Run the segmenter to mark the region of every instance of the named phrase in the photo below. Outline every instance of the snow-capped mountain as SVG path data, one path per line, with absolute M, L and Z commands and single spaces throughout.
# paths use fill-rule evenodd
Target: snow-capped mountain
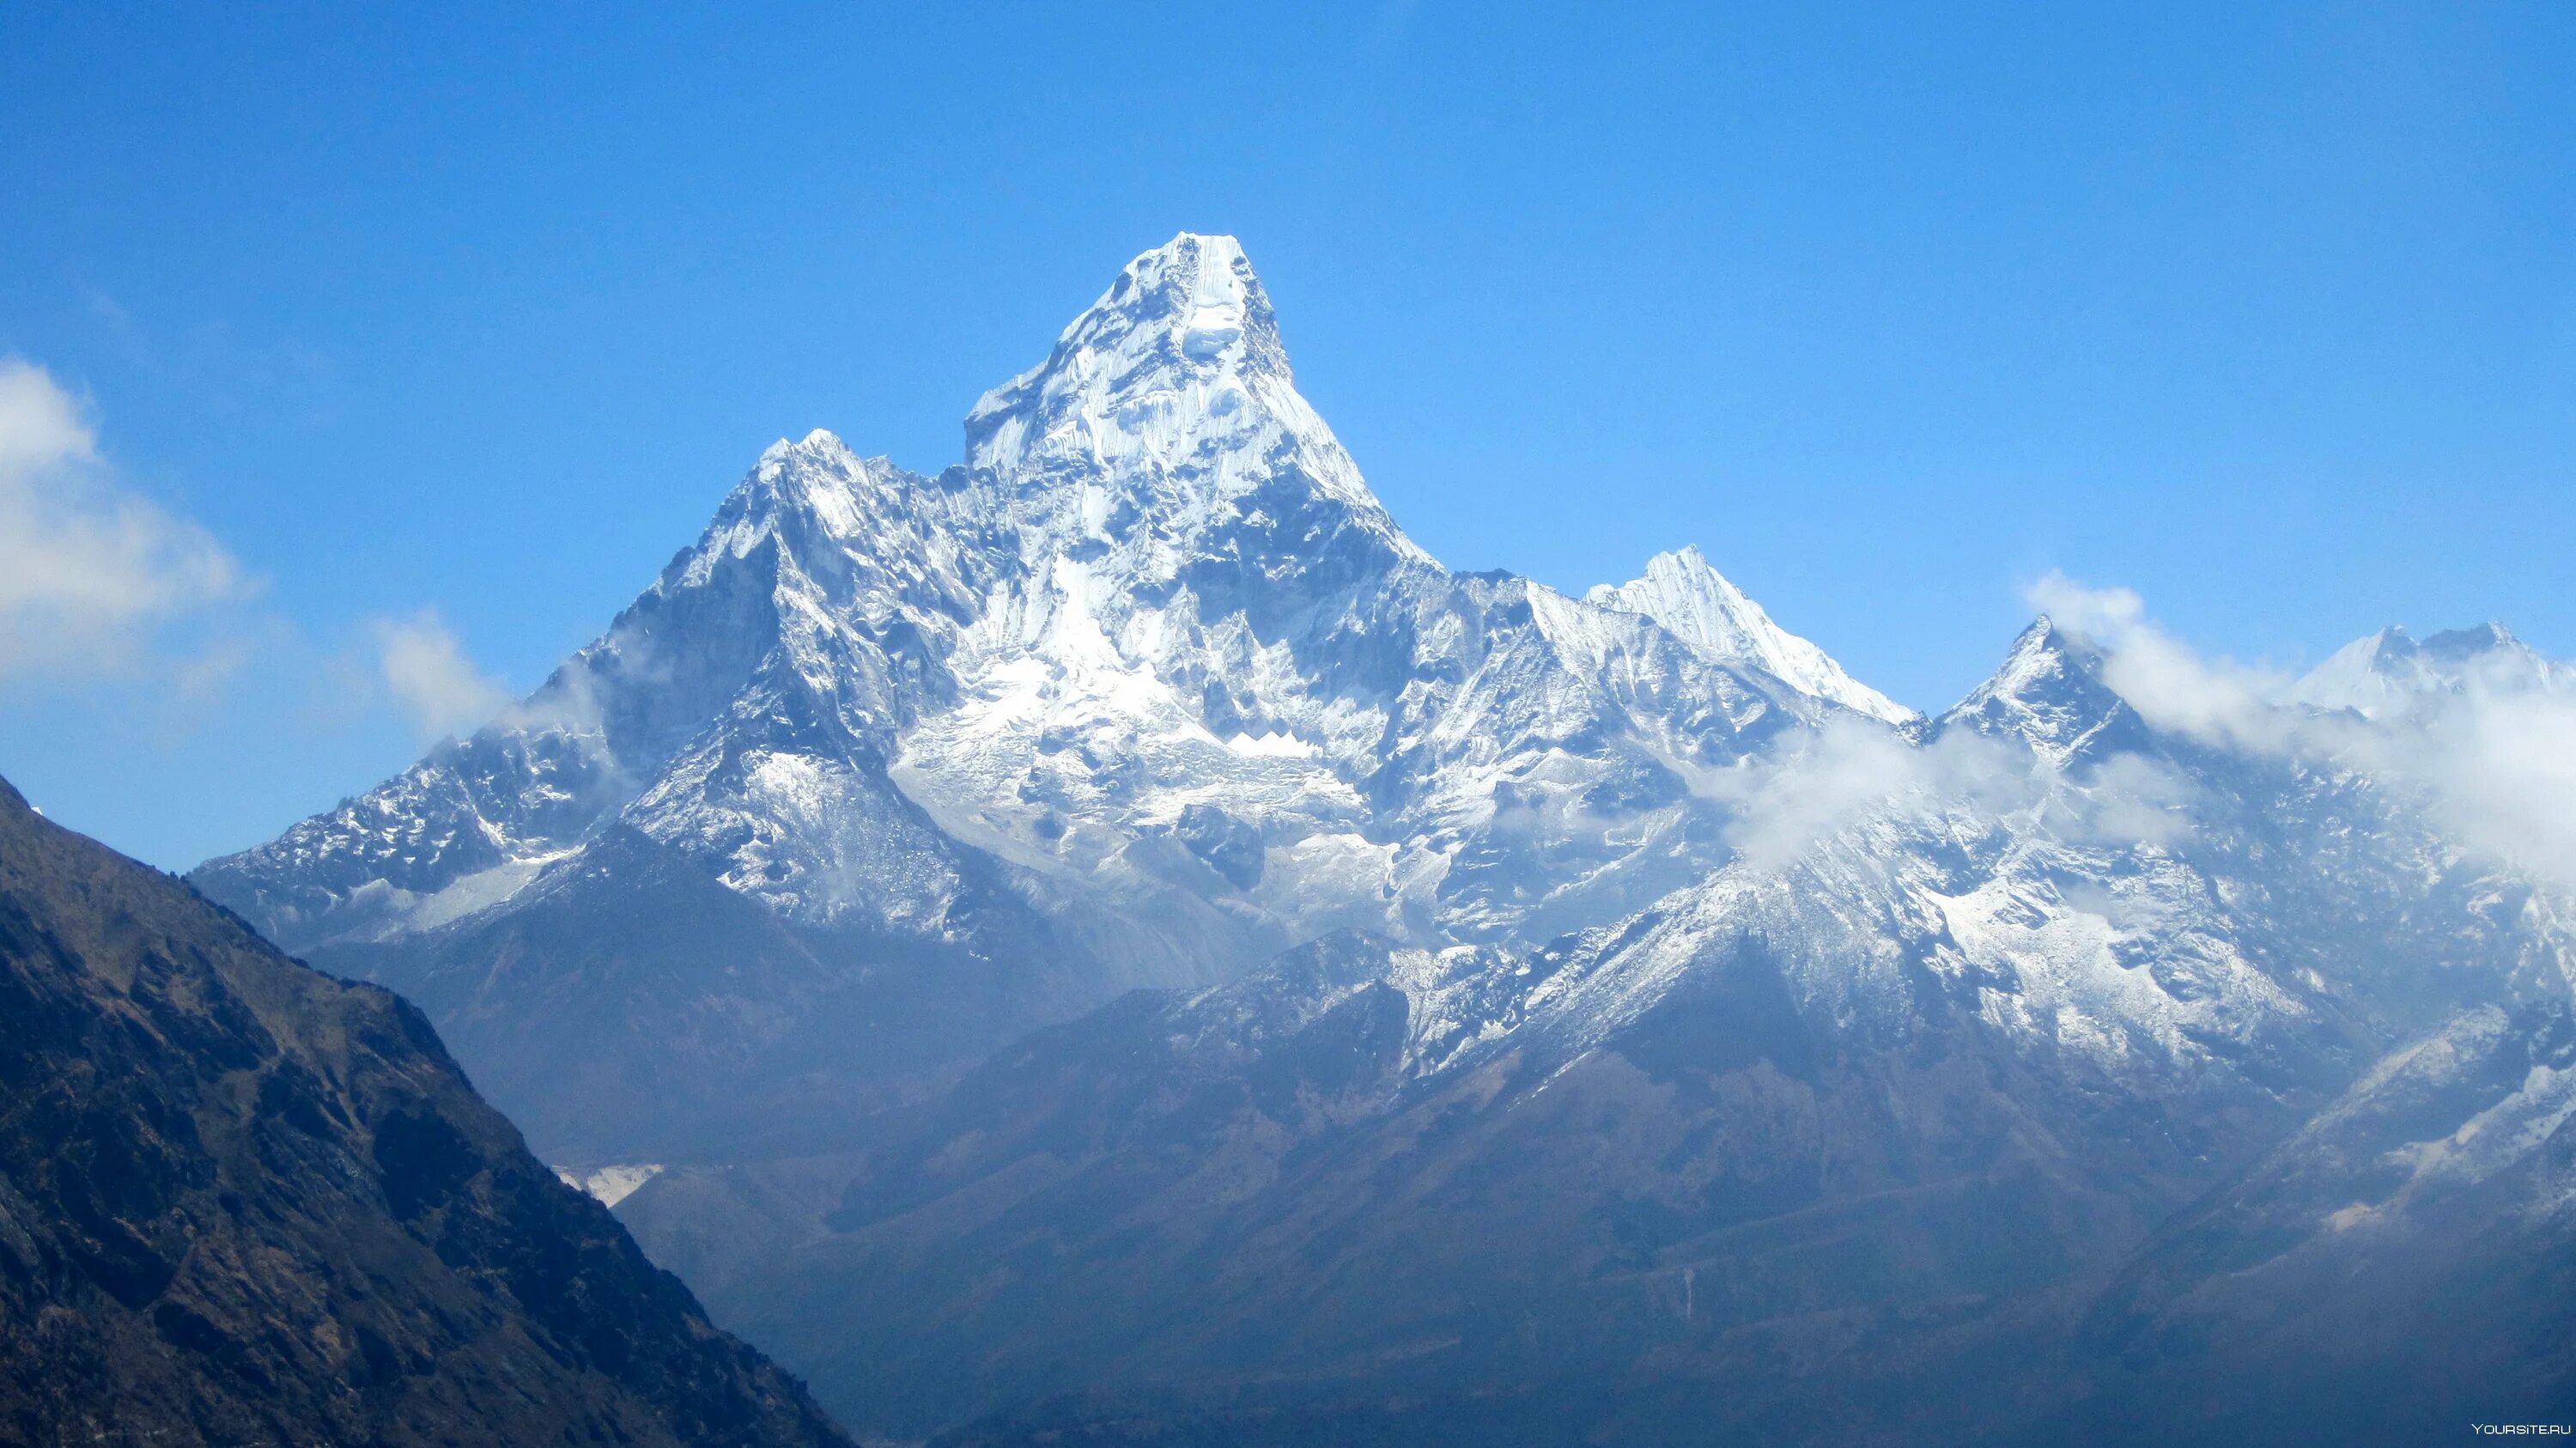
M 2497 1253 L 2576 1240 L 2562 1139 L 2576 956 L 2558 810 L 2485 766 L 2501 751 L 2553 761 L 2569 673 L 2496 628 L 2358 642 L 2279 699 L 2145 645 L 2039 619 L 1964 701 L 1927 719 L 1868 689 L 1686 549 L 1578 600 L 1511 574 L 1453 574 L 1405 537 L 1297 388 L 1268 298 L 1232 239 L 1186 235 L 1133 261 L 1035 366 L 974 404 L 961 463 L 925 477 L 816 433 L 771 448 L 649 590 L 505 718 L 273 843 L 200 868 L 198 886 L 322 965 L 392 983 L 425 1005 L 478 1083 L 574 1176 L 641 1183 L 618 1206 L 651 1248 L 867 1432 L 914 1439 L 990 1414 L 980 1442 L 1170 1429 L 1161 1440 L 1613 1441 L 1987 1439 L 2157 1435 L 2168 1372 L 2209 1372 L 2195 1342 L 2321 1331 L 2323 1320 L 2265 1324 L 2241 1284 L 2272 1272 L 2334 1313 L 2369 1295 L 2374 1267 L 2478 1201 L 2450 1282 L 2500 1270 Z M 1960 1388 L 2003 1363 L 2038 1365 L 2009 1400 Z M 2163 1343 L 2153 1363 L 2101 1356 L 2111 1341 Z
M 1713 659 L 1751 664 L 1807 693 L 1893 724 L 1911 723 L 1917 714 L 1856 680 L 1818 646 L 1777 626 L 1762 608 L 1711 566 L 1696 544 L 1650 558 L 1643 576 L 1622 585 L 1595 585 L 1585 597 L 1597 605 L 1639 613 L 1654 620 Z
M 773 446 L 648 592 L 508 716 L 272 843 L 201 867 L 195 880 L 291 948 L 422 996 L 485 1084 L 545 1144 L 575 1156 L 668 1154 L 674 1117 L 729 1138 L 751 1077 L 793 1061 L 801 1100 L 934 1068 L 1135 985 L 1215 981 L 1328 930 L 1353 926 L 1424 946 L 1536 939 L 1619 919 L 1725 859 L 1729 768 L 1780 739 L 1836 720 L 1910 718 L 1768 618 L 1693 553 L 1607 600 L 1577 600 L 1512 575 L 1453 575 L 1404 536 L 1296 387 L 1269 300 L 1234 240 L 1185 234 L 1132 262 L 1033 369 L 981 398 L 967 417 L 965 461 L 932 478 L 859 456 L 826 432 Z M 652 917 L 650 968 L 575 946 L 586 914 Z M 703 1078 L 705 1101 L 679 1111 L 667 1095 Z M 663 1104 L 615 1110 L 622 1090 Z
M 2468 693 L 2576 693 L 2576 669 L 2540 655 L 2499 623 L 2491 622 L 2470 628 L 2438 632 L 2418 642 L 2403 626 L 2392 626 L 2346 645 L 2296 682 L 2287 694 L 2291 700 L 2325 710 L 2348 709 L 2370 719 Z

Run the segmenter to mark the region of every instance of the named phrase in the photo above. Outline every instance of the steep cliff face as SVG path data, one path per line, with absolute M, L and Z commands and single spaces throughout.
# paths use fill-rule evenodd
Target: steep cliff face
M 707 1322 L 688 1290 L 646 1260 L 616 1221 L 530 1156 L 507 1121 L 478 1099 L 421 1014 L 382 989 L 332 980 L 289 960 L 186 886 L 45 821 L 0 783 L 0 1137 L 0 1437 L 21 1443 L 555 1443 L 826 1445 L 847 1443 L 794 1380 Z

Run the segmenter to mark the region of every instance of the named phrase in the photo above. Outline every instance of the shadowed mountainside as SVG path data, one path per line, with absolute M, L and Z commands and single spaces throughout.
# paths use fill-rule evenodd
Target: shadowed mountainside
M 24 1444 L 141 1442 L 407 1444 L 606 1442 L 671 1445 L 834 1445 L 848 1442 L 790 1377 L 708 1322 L 679 1280 L 651 1265 L 609 1214 L 528 1154 L 511 1125 L 477 1097 L 420 1013 L 383 989 L 329 979 L 290 960 L 184 885 L 46 821 L 0 782 L 0 1240 L 0 1439 Z

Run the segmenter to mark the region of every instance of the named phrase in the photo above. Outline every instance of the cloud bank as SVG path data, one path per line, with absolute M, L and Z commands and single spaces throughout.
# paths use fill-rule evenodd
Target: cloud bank
M 2366 777 L 2469 854 L 2502 862 L 2538 882 L 2576 890 L 2576 671 L 2541 660 L 2505 637 L 2495 652 L 2458 659 L 2438 675 L 2401 675 L 2402 708 L 2316 708 L 2293 677 L 2202 654 L 2157 625 L 2134 590 L 2094 588 L 2053 573 L 2028 589 L 2028 600 L 2065 632 L 2099 653 L 2102 681 L 2162 735 L 2225 754 Z M 2065 770 L 2030 752 L 1964 729 L 1937 730 L 1924 742 L 1865 720 L 1838 720 L 1785 750 L 1694 781 L 1696 790 L 1730 808 L 1729 838 L 1747 869 L 1770 870 L 1793 864 L 1818 845 L 1891 811 L 1919 818 L 1948 813 L 1991 820 L 2023 809 L 2069 843 L 2121 848 L 2185 848 L 2211 804 L 2190 772 L 2152 754 L 2122 753 Z
M 2576 691 L 2565 668 L 2503 650 L 2467 660 L 2448 676 L 2417 681 L 2407 706 L 2364 713 L 2296 704 L 2297 681 L 2199 654 L 2152 623 L 2134 591 L 2093 589 L 2054 573 L 2031 588 L 2029 598 L 2062 627 L 2103 651 L 2105 681 L 2150 723 L 2208 745 L 2364 774 L 2421 805 L 2457 843 L 2563 887 L 2576 888 Z

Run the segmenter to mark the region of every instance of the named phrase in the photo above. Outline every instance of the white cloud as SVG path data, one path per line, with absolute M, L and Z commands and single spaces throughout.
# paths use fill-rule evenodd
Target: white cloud
M 2076 798 L 2066 802 L 2071 806 L 2082 804 L 2072 821 L 2075 835 L 2097 843 L 2115 846 L 2145 845 L 2170 849 L 2190 835 L 2194 822 L 2192 811 L 2200 801 L 2196 787 L 2179 773 L 2140 754 L 2119 754 L 2103 761 L 2079 783 Z
M 205 529 L 120 486 L 99 458 L 95 434 L 75 401 L 44 369 L 19 359 L 0 359 L 0 681 L 60 682 L 131 671 L 145 661 L 164 628 L 255 590 L 233 555 Z
M 81 419 L 72 398 L 42 369 L 19 359 L 0 359 L 0 478 L 29 475 L 70 462 L 95 461 L 95 434 Z
M 2297 720 L 2272 704 L 2288 682 L 2280 677 L 2224 661 L 2211 661 L 2169 635 L 2147 617 L 2141 596 L 2126 588 L 2094 589 L 2053 571 L 2026 590 L 2027 599 L 2061 628 L 2104 651 L 2104 682 L 2131 704 L 2150 724 L 2214 745 L 2272 751 L 2286 747 Z
M 2063 627 L 2104 650 L 2104 680 L 2150 722 L 2208 744 L 2360 771 L 2428 807 L 2439 826 L 2463 847 L 2508 861 L 2540 878 L 2576 888 L 2576 692 L 2535 686 L 2503 661 L 2469 662 L 2453 688 L 2429 686 L 2411 707 L 2388 709 L 2375 718 L 2288 705 L 2293 681 L 2201 655 L 2155 626 L 2135 593 L 2125 589 L 2091 589 L 2054 573 L 2030 589 L 2031 600 Z M 2150 809 L 2169 814 L 2179 806 L 2130 780 L 2118 792 L 2143 808 L 2107 810 L 2126 828 L 2158 828 Z
M 1839 717 L 1779 756 L 1744 762 L 1714 776 L 1705 792 L 1735 809 L 1727 838 L 1750 868 L 1768 871 L 1791 863 L 1820 841 L 1892 806 L 1934 810 L 1966 807 L 1994 813 L 2026 804 L 2036 793 L 2033 761 L 1981 736 L 1961 731 L 1948 732 L 1927 745 L 1913 745 L 1892 730 L 1871 721 Z
M 260 589 L 229 549 L 205 529 L 125 487 L 101 455 L 97 435 L 78 400 L 40 366 L 18 359 L 0 359 L 0 689 L 31 691 L 113 677 L 137 677 L 196 717 L 259 654 L 291 674 L 313 663 L 313 651 L 289 621 L 245 602 Z M 495 717 L 510 702 L 505 690 L 476 669 L 435 613 L 366 620 L 372 667 L 385 693 L 426 739 L 466 732 Z
M 390 693 L 425 740 L 468 734 L 499 715 L 511 702 L 503 685 L 479 672 L 465 654 L 457 637 L 433 611 L 424 611 L 407 619 L 379 618 L 371 621 L 381 675 Z
M 2489 689 L 2472 678 L 2469 687 L 2418 717 L 2344 728 L 2359 746 L 2346 751 L 2377 771 L 2415 782 L 2429 792 L 2441 820 L 2461 841 L 2570 886 L 2576 886 L 2576 697 Z

